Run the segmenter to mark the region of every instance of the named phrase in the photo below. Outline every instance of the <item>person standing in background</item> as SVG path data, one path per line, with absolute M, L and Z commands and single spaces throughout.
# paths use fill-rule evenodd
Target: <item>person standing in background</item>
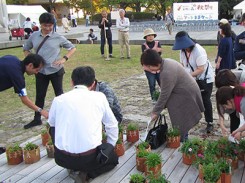
M 64 15 L 62 19 L 62 24 L 65 30 L 65 32 L 66 34 L 69 30 L 69 21 L 66 17 L 66 15 Z
M 35 104 L 42 109 L 44 106 L 45 99 L 48 88 L 49 82 L 51 82 L 56 96 L 63 94 L 63 76 L 65 72 L 64 69 L 64 63 L 73 55 L 76 50 L 75 46 L 63 36 L 62 36 L 55 32 L 53 32 L 53 28 L 55 20 L 53 15 L 49 13 L 44 13 L 40 15 L 39 20 L 41 26 L 41 30 L 33 33 L 25 43 L 23 47 L 24 55 L 26 56 L 30 54 L 32 50 L 37 54 L 41 55 L 44 58 L 45 62 L 44 66 L 39 72 L 36 76 L 36 100 Z M 26 129 L 42 124 L 40 112 L 35 112 L 34 119 L 28 124 L 23 127 Z M 63 57 L 60 55 L 62 48 L 66 49 L 67 53 Z
M 86 27 L 88 27 L 90 23 L 90 14 L 88 13 L 86 13 L 86 18 L 85 16 L 86 20 Z
M 99 22 L 99 26 L 98 26 L 101 30 L 100 34 L 101 36 L 101 45 L 100 47 L 101 55 L 104 59 L 105 55 L 104 57 L 104 49 L 106 41 L 107 38 L 107 42 L 109 47 L 109 57 L 111 58 L 113 57 L 112 54 L 113 49 L 112 44 L 112 35 L 111 28 L 112 24 L 111 19 L 109 19 L 107 18 L 107 14 L 106 10 L 103 10 L 101 14 L 102 16 L 102 17 Z M 106 36 L 105 34 L 106 32 Z
M 56 32 L 57 31 L 56 27 L 57 25 L 57 14 L 54 8 L 52 8 L 51 11 L 51 13 L 54 17 L 53 32 Z
M 167 10 L 165 17 L 166 26 L 169 33 L 169 35 L 171 35 L 173 30 L 174 20 L 173 15 L 171 11 L 171 7 L 168 7 Z
M 77 27 L 76 20 L 76 19 L 73 13 L 71 15 L 72 27 Z
M 129 29 L 130 23 L 129 19 L 125 17 L 125 11 L 122 9 L 120 9 L 119 12 L 120 19 L 119 17 L 116 21 L 116 26 L 118 30 L 118 39 L 120 47 L 120 58 L 123 59 L 124 59 L 124 45 L 126 46 L 127 52 L 127 59 L 131 59 L 130 51 L 129 40 Z

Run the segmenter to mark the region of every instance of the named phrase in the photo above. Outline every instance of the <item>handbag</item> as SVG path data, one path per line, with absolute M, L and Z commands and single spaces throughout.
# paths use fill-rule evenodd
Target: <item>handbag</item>
M 167 126 L 165 115 L 159 115 L 159 116 L 156 121 L 155 120 L 154 126 L 148 133 L 146 138 L 145 141 L 149 143 L 151 147 L 151 149 L 156 149 L 160 146 L 165 142 L 166 142 L 168 128 L 168 124 Z M 164 119 L 164 125 L 162 122 L 162 116 Z

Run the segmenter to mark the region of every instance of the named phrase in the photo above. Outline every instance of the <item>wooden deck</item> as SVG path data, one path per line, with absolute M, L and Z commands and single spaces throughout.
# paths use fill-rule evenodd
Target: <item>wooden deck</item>
M 46 182 L 51 183 L 71 183 L 75 182 L 68 176 L 67 170 L 59 166 L 55 163 L 54 159 L 48 158 L 45 147 L 41 145 L 41 140 L 40 135 L 29 140 L 28 142 L 33 142 L 40 146 L 41 154 L 41 160 L 33 164 L 28 165 L 23 163 L 16 165 L 8 165 L 5 153 L 0 156 L 0 183 L 12 183 L 16 182 L 21 183 L 26 183 L 30 182 L 35 183 L 42 183 Z M 170 149 L 163 146 L 153 151 L 160 153 L 163 159 L 162 173 L 166 175 L 167 179 L 172 183 L 200 183 L 200 180 L 198 178 L 198 173 L 197 169 L 193 166 L 188 166 L 182 163 L 182 154 L 175 149 Z M 131 174 L 138 172 L 136 169 L 136 165 L 135 144 L 130 144 L 125 141 L 125 146 L 127 150 L 123 156 L 119 158 L 119 164 L 112 170 L 92 180 L 91 183 L 128 183 Z M 239 168 L 233 172 L 232 179 L 232 183 L 245 183 L 244 163 L 240 161 L 239 164 Z

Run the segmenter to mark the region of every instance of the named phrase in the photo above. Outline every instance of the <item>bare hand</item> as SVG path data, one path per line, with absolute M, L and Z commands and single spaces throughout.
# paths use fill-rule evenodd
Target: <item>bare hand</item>
M 241 132 L 239 132 L 235 133 L 234 135 L 232 135 L 236 140 L 240 140 L 241 138 Z M 233 133 L 232 132 L 232 134 L 233 134 Z
M 229 132 L 229 130 L 223 126 L 221 126 L 221 131 L 223 136 L 228 136 Z
M 48 115 L 49 115 L 48 111 L 44 110 L 42 110 L 40 114 L 46 118 L 47 119 L 48 119 Z
M 52 63 L 53 66 L 59 66 L 65 63 L 66 60 L 63 58 L 60 59 Z
M 151 113 L 151 121 L 153 121 L 157 120 L 158 116 L 156 113 Z
M 216 69 L 219 69 L 220 67 L 220 63 L 218 61 L 216 64 Z

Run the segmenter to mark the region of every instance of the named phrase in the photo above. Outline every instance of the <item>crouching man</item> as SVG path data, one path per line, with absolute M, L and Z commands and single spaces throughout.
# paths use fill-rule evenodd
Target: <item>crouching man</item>
M 59 165 L 70 170 L 70 176 L 77 182 L 85 182 L 89 178 L 94 178 L 105 172 L 106 172 L 114 168 L 118 163 L 118 158 L 114 151 L 114 147 L 118 138 L 118 123 L 114 115 L 104 94 L 100 92 L 92 91 L 92 89 L 95 83 L 95 73 L 92 67 L 86 66 L 78 67 L 74 69 L 71 76 L 73 89 L 70 91 L 54 98 L 49 114 L 50 133 L 55 145 L 55 162 Z M 107 143 L 101 143 L 102 139 L 102 123 L 104 124 L 107 136 Z

